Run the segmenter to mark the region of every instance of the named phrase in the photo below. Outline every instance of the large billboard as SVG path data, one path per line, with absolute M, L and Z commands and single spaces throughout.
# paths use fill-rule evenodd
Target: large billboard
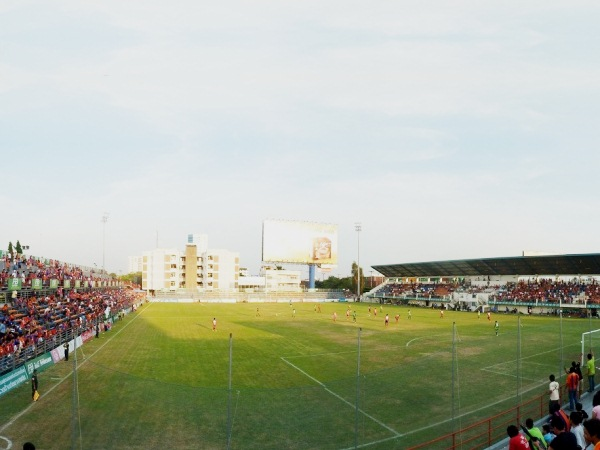
M 281 262 L 307 264 L 337 264 L 338 252 L 338 226 L 334 224 L 280 220 L 269 220 L 263 221 L 263 248 L 262 258 L 263 262 Z

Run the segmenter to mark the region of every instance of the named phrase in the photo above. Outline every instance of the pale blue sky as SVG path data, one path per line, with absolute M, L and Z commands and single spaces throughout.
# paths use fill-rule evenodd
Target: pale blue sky
M 332 273 L 347 276 L 358 251 L 354 222 L 361 222 L 361 264 L 367 273 L 376 264 L 519 255 L 524 250 L 566 253 L 598 252 L 600 133 L 600 4 L 592 1 L 251 1 L 37 1 L 17 0 L 0 3 L 0 145 L 3 179 L 0 200 L 5 214 L 0 227 L 0 247 L 5 248 L 9 240 L 31 245 L 31 253 L 85 265 L 102 264 L 102 213 L 111 213 L 106 226 L 106 270 L 117 272 L 127 270 L 127 257 L 155 247 L 157 231 L 159 246 L 183 248 L 188 233 L 208 233 L 210 247 L 239 251 L 242 265 L 257 273 L 260 265 L 262 221 L 266 218 L 338 223 L 340 267 Z

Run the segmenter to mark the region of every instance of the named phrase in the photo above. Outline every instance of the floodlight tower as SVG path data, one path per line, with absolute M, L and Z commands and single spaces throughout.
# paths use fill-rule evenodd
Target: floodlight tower
M 357 233 L 357 300 L 360 300 L 361 295 L 360 286 L 361 282 L 360 281 L 360 233 L 362 229 L 361 223 L 357 222 L 356 224 L 355 222 L 355 229 Z
M 109 216 L 109 212 L 104 212 L 101 221 L 103 224 L 103 245 L 102 266 L 102 271 L 105 272 L 105 234 L 106 224 L 108 220 Z

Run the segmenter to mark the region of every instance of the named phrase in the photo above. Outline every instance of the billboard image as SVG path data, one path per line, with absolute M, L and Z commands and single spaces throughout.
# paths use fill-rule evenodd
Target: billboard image
M 264 220 L 263 225 L 263 247 L 262 258 L 263 262 L 281 262 L 305 264 L 337 264 L 338 242 L 338 226 L 334 224 L 280 220 Z

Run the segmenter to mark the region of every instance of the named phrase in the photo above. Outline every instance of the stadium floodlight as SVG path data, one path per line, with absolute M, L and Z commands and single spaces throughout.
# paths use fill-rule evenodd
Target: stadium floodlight
M 360 233 L 362 229 L 361 223 L 356 221 L 355 225 L 355 229 L 357 233 L 357 300 L 360 300 L 361 296 L 360 292 L 360 283 L 361 285 L 360 278 Z

